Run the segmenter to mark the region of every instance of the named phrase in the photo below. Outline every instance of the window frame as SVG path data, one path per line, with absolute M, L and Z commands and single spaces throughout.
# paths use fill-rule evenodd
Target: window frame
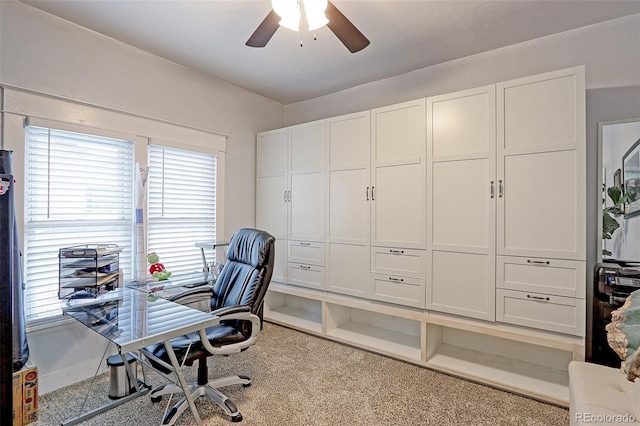
M 14 200 L 20 247 L 23 251 L 25 230 L 24 223 L 25 193 L 24 189 L 25 139 L 25 124 L 30 124 L 60 128 L 66 130 L 132 140 L 135 144 L 135 162 L 141 167 L 147 167 L 147 144 L 153 139 L 172 141 L 184 140 L 190 142 L 183 144 L 174 141 L 178 148 L 185 149 L 192 147 L 209 150 L 217 156 L 216 227 L 216 236 L 220 239 L 225 239 L 225 168 L 227 135 L 219 132 L 191 127 L 154 118 L 142 116 L 80 102 L 60 98 L 25 89 L 1 86 L 3 109 L 0 113 L 2 125 L 2 149 L 13 151 L 13 174 L 17 184 L 14 188 Z M 27 332 L 45 329 L 71 323 L 68 318 L 62 316 L 28 321 Z
M 145 239 L 147 252 L 155 251 L 160 255 L 161 263 L 166 263 L 167 259 L 161 249 L 155 249 L 149 246 L 151 226 L 152 220 L 157 221 L 164 221 L 159 217 L 150 217 L 150 211 L 151 195 L 150 191 L 151 175 L 154 171 L 151 162 L 152 153 L 151 146 L 161 149 L 177 150 L 196 155 L 200 154 L 208 156 L 212 156 L 215 158 L 213 182 L 216 186 L 212 193 L 215 201 L 214 226 L 213 234 L 210 237 L 204 234 L 200 237 L 194 237 L 190 245 L 183 247 L 190 254 L 198 257 L 194 259 L 192 272 L 198 272 L 202 270 L 202 260 L 200 254 L 200 249 L 196 247 L 195 242 L 212 241 L 217 235 L 217 222 L 218 210 L 217 206 L 218 202 L 217 198 L 218 186 L 217 178 L 218 174 L 217 170 L 219 158 L 217 154 L 191 145 L 185 144 L 181 146 L 174 142 L 162 140 L 155 138 L 149 141 L 147 154 L 148 156 L 148 176 L 146 190 L 146 202 L 145 219 L 147 226 L 145 227 L 146 235 Z M 207 262 L 214 262 L 216 253 L 209 249 L 206 250 Z M 167 222 L 178 218 L 173 218 L 166 218 Z M 169 271 L 177 268 L 172 268 L 167 264 Z M 172 155 L 179 154 L 174 152 Z M 174 252 L 171 256 L 175 256 Z
M 29 323 L 61 316 L 53 314 L 55 307 L 50 296 L 40 297 L 36 296 L 49 294 L 58 289 L 57 249 L 80 244 L 107 243 L 116 243 L 123 247 L 125 253 L 129 254 L 134 248 L 134 224 L 133 209 L 135 181 L 134 174 L 134 164 L 135 142 L 123 135 L 116 138 L 112 136 L 97 135 L 89 129 L 76 129 L 70 131 L 55 123 L 49 125 L 58 127 L 43 126 L 41 122 L 36 124 L 27 120 L 25 127 L 25 161 L 30 160 L 28 146 L 31 141 L 35 143 L 37 167 L 35 175 L 31 172 L 24 176 L 25 199 L 35 188 L 35 195 L 29 196 L 29 200 L 47 204 L 46 215 L 41 208 L 34 217 L 33 212 L 24 211 L 24 230 L 22 237 L 25 291 L 25 313 Z M 63 168 L 58 167 L 74 161 L 80 165 L 91 158 L 96 163 L 95 168 L 99 167 L 100 159 L 93 157 L 93 148 L 88 152 L 84 149 L 70 151 L 65 147 L 69 142 L 81 147 L 83 143 L 93 144 L 94 149 L 107 149 L 106 153 L 114 158 L 127 161 L 124 163 L 116 162 L 105 168 L 106 173 L 116 173 L 109 178 L 118 181 L 123 172 L 129 174 L 125 181 L 119 180 L 131 188 L 130 192 L 119 198 L 120 190 L 112 191 L 106 200 L 102 190 L 98 190 L 100 205 L 112 196 L 126 203 L 112 209 L 110 200 L 106 217 L 89 216 L 86 221 L 63 217 L 72 212 L 66 210 L 67 199 L 60 205 L 61 195 L 47 182 L 43 181 L 44 173 L 56 181 L 62 172 L 69 188 L 82 187 L 82 182 L 75 179 L 69 181 L 70 177 L 76 173 L 73 168 Z M 132 278 L 134 256 L 132 252 L 130 257 L 121 258 L 121 265 L 125 265 L 123 279 Z M 90 234 L 120 235 L 111 240 L 97 237 L 81 238 L 74 226 L 85 227 Z M 27 271 L 26 257 L 33 248 L 34 271 Z M 29 285 L 30 272 L 37 274 L 41 277 L 35 288 Z M 83 160 L 73 160 L 75 154 L 69 157 L 64 154 L 77 151 Z M 56 213 L 49 214 L 49 205 L 55 210 L 62 208 L 62 216 Z M 33 300 L 41 301 L 47 305 L 40 308 L 34 307 Z M 42 275 L 43 261 L 47 261 L 46 278 Z M 90 191 L 95 191 L 97 182 L 89 186 Z M 54 237 L 57 233 L 65 241 L 61 242 Z M 33 138 L 31 140 L 29 128 L 33 128 Z M 48 245 L 42 245 L 45 240 L 50 240 Z M 31 245 L 26 249 L 27 241 L 31 241 Z M 92 171 L 88 168 L 87 173 L 91 176 Z M 115 151 L 111 141 L 116 143 Z M 32 168 L 25 162 L 25 168 Z M 73 202 L 79 200 L 73 195 Z M 115 219 L 119 225 L 111 223 Z M 60 145 L 54 141 L 62 141 Z M 34 311 L 45 309 L 39 313 Z M 57 271 L 52 275 L 51 270 Z M 51 152 L 54 156 L 48 157 Z M 116 212 L 117 217 L 112 216 Z

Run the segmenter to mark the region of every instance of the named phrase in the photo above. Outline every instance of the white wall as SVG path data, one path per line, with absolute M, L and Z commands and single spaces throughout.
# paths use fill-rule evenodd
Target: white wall
M 586 89 L 640 85 L 640 15 L 634 15 L 537 39 L 425 68 L 397 76 L 352 88 L 326 96 L 285 106 L 285 125 L 292 125 L 310 121 L 373 108 L 413 99 L 458 91 L 507 80 L 584 64 L 586 68 Z
M 203 129 L 228 135 L 227 149 L 226 228 L 227 236 L 240 227 L 255 224 L 255 136 L 257 132 L 283 126 L 283 106 L 276 102 L 157 57 L 13 0 L 2 0 L 0 4 L 0 83 L 6 84 L 92 104 Z
M 255 225 L 255 136 L 257 132 L 283 126 L 283 106 L 276 102 L 144 52 L 13 0 L 0 0 L 0 84 L 21 88 L 95 106 L 193 127 L 226 135 L 225 233 L 228 237 L 236 228 Z M 93 375 L 107 342 L 98 335 L 71 322 L 54 328 L 34 329 L 28 333 L 32 361 L 38 365 L 40 374 L 40 391 L 44 393 Z M 81 117 L 92 118 L 88 108 L 78 103 L 77 110 L 58 111 L 73 121 Z M 23 158 L 22 153 L 16 152 L 13 159 Z M 9 116 L 10 121 L 19 116 Z

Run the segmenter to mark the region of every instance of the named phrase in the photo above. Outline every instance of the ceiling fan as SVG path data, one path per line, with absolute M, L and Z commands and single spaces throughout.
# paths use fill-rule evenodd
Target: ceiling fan
M 332 31 L 351 53 L 355 53 L 365 48 L 370 42 L 330 1 L 324 0 L 272 0 L 272 9 L 245 44 L 251 47 L 265 47 L 281 24 L 298 32 L 301 18 L 304 11 L 311 31 L 325 25 Z M 326 5 L 326 10 L 322 7 Z

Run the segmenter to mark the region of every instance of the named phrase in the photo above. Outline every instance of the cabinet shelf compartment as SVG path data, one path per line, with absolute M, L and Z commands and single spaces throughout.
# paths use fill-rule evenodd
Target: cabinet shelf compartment
M 326 336 L 335 340 L 365 348 L 376 352 L 415 363 L 421 363 L 421 342 L 420 335 L 421 325 L 420 321 L 380 313 L 332 303 L 326 303 Z
M 270 289 L 266 295 L 265 302 L 264 316 L 268 321 L 317 334 L 322 334 L 322 302 L 311 298 L 277 291 Z
M 567 367 L 573 356 L 571 352 L 469 331 L 429 323 L 426 328 L 426 365 L 434 369 L 559 405 L 568 407 L 569 397 L 569 381 Z

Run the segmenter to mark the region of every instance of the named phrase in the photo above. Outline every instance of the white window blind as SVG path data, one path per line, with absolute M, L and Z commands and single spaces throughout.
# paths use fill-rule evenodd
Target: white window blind
M 148 252 L 156 252 L 165 268 L 175 274 L 195 273 L 202 270 L 203 266 L 200 250 L 194 244 L 199 241 L 215 241 L 216 217 L 216 173 L 217 159 L 215 155 L 152 144 L 149 148 L 148 201 L 148 215 L 147 246 Z M 215 262 L 213 250 L 206 250 L 207 262 Z
M 26 287 L 25 308 L 28 321 L 61 315 L 58 297 L 58 249 L 83 244 L 116 244 L 123 248 L 120 258 L 120 268 L 126 280 L 132 277 L 134 142 L 117 139 L 27 125 L 26 133 L 24 270 Z

